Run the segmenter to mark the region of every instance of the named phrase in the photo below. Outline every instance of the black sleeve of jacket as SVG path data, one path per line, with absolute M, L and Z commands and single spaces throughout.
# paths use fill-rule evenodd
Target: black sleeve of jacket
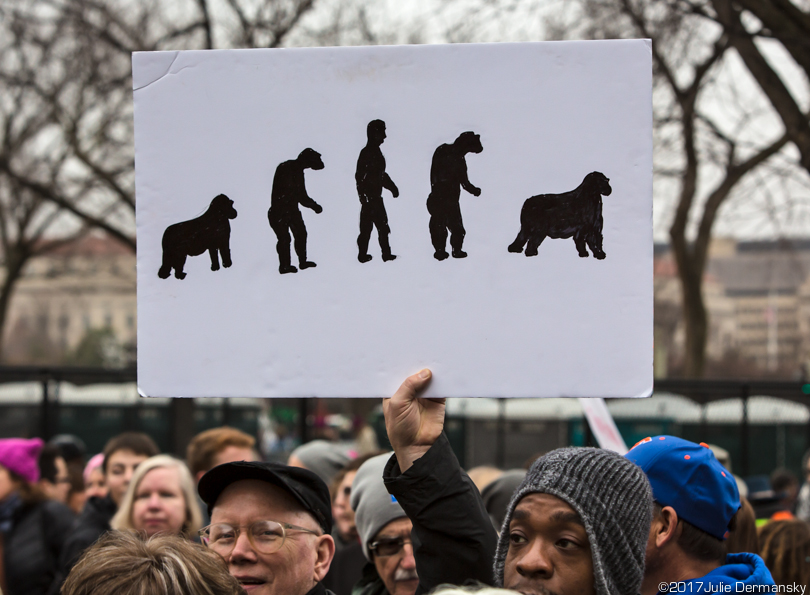
M 75 518 L 73 511 L 66 506 L 58 502 L 48 501 L 43 506 L 46 522 L 45 532 L 46 540 L 46 545 L 50 550 L 50 555 L 54 565 L 53 571 L 54 577 L 49 593 L 58 593 L 64 578 L 62 577 L 60 561 L 67 541 L 71 533 Z
M 94 544 L 103 533 L 98 531 L 93 527 L 86 527 L 81 524 L 81 518 L 73 526 L 72 531 L 69 532 L 65 541 L 60 555 L 57 573 L 53 583 L 49 591 L 49 595 L 58 595 L 63 584 L 73 567 L 80 558 L 84 551 Z
M 46 534 L 48 545 L 51 549 L 54 560 L 58 562 L 59 557 L 70 534 L 76 518 L 72 510 L 59 502 L 48 501 L 43 504 L 46 515 L 47 523 L 46 530 Z
M 446 436 L 443 432 L 434 445 L 403 474 L 400 470 L 395 454 L 387 463 L 383 478 L 389 493 L 395 497 L 413 523 L 412 537 L 419 583 L 417 594 L 427 592 L 443 583 L 460 585 L 474 581 L 493 585 L 492 567 L 497 543 L 497 536 L 477 489 L 466 473 L 462 470 Z

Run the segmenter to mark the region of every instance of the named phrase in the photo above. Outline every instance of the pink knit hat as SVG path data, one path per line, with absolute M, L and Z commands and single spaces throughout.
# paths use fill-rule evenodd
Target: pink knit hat
M 29 483 L 38 482 L 40 475 L 38 464 L 38 458 L 44 444 L 40 438 L 26 439 L 13 438 L 11 439 L 0 439 L 0 465 L 13 472 Z
M 83 471 L 83 475 L 84 483 L 87 484 L 90 482 L 90 476 L 95 469 L 102 467 L 104 460 L 104 453 L 100 453 L 93 456 L 88 462 Z

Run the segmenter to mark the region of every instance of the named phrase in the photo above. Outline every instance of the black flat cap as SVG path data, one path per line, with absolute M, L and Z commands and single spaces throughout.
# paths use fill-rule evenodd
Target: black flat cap
M 318 522 L 326 535 L 332 531 L 331 497 L 326 484 L 314 473 L 306 469 L 268 462 L 250 462 L 240 461 L 220 465 L 208 471 L 200 480 L 198 486 L 198 493 L 207 506 L 210 515 L 217 500 L 223 491 L 231 484 L 238 481 L 252 479 L 268 482 L 289 492 Z

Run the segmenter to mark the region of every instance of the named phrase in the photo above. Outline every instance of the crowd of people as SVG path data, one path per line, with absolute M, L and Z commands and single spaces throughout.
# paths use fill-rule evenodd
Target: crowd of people
M 38 439 L 0 439 L 0 592 L 6 595 L 163 594 L 340 595 L 411 595 L 434 592 L 444 595 L 515 593 L 526 595 L 655 595 L 669 593 L 805 593 L 810 582 L 810 529 L 803 509 L 810 511 L 810 484 L 786 486 L 777 472 L 770 480 L 774 509 L 764 518 L 758 499 L 755 508 L 739 491 L 748 489 L 718 459 L 710 447 L 671 436 L 653 436 L 640 441 L 625 456 L 598 448 L 562 448 L 543 454 L 523 470 L 462 469 L 444 433 L 444 401 L 419 397 L 432 375 L 426 370 L 406 379 L 394 396 L 382 402 L 392 452 L 359 453 L 343 445 L 315 440 L 293 451 L 286 464 L 261 461 L 252 437 L 231 427 L 210 429 L 193 438 L 184 461 L 162 453 L 148 435 L 129 432 L 117 436 L 85 464 L 75 440 L 60 437 L 46 444 Z

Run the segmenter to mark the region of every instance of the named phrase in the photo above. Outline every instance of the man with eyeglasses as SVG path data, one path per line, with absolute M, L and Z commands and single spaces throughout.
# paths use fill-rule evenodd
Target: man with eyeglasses
M 414 595 L 419 583 L 411 538 L 412 524 L 398 502 L 387 491 L 382 479 L 383 471 L 390 455 L 384 454 L 370 459 L 361 465 L 352 484 L 351 505 L 355 512 L 355 519 L 364 554 L 369 563 L 363 571 L 363 576 L 352 591 L 353 595 Z
M 330 595 L 321 582 L 329 569 L 335 550 L 333 538 L 329 534 L 332 528 L 331 503 L 328 488 L 318 476 L 308 470 L 274 463 L 240 461 L 217 466 L 202 476 L 197 489 L 211 516 L 211 524 L 200 531 L 202 542 L 225 559 L 230 571 L 249 595 Z

